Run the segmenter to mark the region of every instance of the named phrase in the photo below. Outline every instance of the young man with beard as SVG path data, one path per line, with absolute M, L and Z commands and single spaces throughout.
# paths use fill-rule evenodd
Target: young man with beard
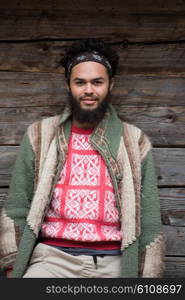
M 118 57 L 112 49 L 99 40 L 86 40 L 74 44 L 68 49 L 62 61 L 69 92 L 69 98 L 66 107 L 61 115 L 45 119 L 32 124 L 25 133 L 12 178 L 8 201 L 1 213 L 1 264 L 7 271 L 7 275 L 13 272 L 13 277 L 31 278 L 36 277 L 48 278 L 93 277 L 157 277 L 162 276 L 163 269 L 164 239 L 161 229 L 160 208 L 155 173 L 153 164 L 151 143 L 146 135 L 138 128 L 119 119 L 111 103 L 111 92 L 118 63 Z

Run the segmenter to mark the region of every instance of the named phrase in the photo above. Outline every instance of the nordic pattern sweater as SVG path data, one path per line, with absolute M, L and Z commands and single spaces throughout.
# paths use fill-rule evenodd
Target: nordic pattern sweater
M 86 248 L 90 247 L 96 249 L 115 249 L 120 247 L 120 243 L 112 243 L 112 241 L 121 241 L 119 216 L 114 194 L 114 190 L 108 170 L 104 161 L 99 153 L 93 149 L 90 142 L 90 138 L 92 131 L 91 129 L 82 129 L 75 126 L 72 126 L 67 158 L 58 181 L 55 186 L 49 209 L 47 213 L 41 228 L 41 232 L 42 242 L 52 245 L 75 247 L 82 247 Z M 104 241 L 104 243 L 95 243 Z

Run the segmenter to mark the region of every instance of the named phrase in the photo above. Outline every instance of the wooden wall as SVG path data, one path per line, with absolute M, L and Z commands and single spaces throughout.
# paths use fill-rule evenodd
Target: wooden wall
M 125 119 L 143 129 L 150 137 L 154 147 L 154 152 L 161 204 L 163 227 L 167 237 L 167 248 L 165 262 L 166 266 L 165 277 L 185 277 L 185 95 L 185 0 L 163 0 L 149 1 L 125 0 L 103 1 L 95 0 L 91 1 L 85 0 L 46 0 L 42 1 L 30 0 L 0 0 L 0 7 L 0 200 L 1 204 L 6 199 L 12 168 L 21 139 L 28 125 L 38 119 L 59 113 L 61 105 L 65 104 L 66 96 L 65 83 L 62 68 L 57 64 L 65 47 L 75 40 L 91 37 L 97 37 L 112 44 L 121 56 L 120 66 L 116 78 L 116 84 L 113 94 L 113 100 L 120 117 Z

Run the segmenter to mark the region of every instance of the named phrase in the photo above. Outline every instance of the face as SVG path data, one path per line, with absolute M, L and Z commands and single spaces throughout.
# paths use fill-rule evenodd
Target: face
M 72 69 L 69 86 L 72 97 L 77 101 L 80 106 L 82 110 L 94 110 L 98 108 L 98 107 L 107 96 L 111 89 L 112 89 L 113 83 L 109 78 L 106 68 L 102 64 L 95 62 L 88 61 L 78 64 Z
M 113 80 L 110 80 L 106 69 L 103 65 L 98 63 L 89 61 L 90 62 L 84 62 L 77 65 L 72 69 L 69 85 L 69 102 L 72 110 L 73 116 L 73 122 L 78 126 L 82 127 L 95 126 L 103 117 L 107 109 L 109 100 L 109 95 L 111 90 L 113 86 Z

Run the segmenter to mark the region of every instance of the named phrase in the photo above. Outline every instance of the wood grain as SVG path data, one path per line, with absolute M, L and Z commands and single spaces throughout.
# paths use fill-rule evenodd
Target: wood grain
M 130 106 L 122 104 L 114 104 L 115 107 L 121 119 L 130 123 L 142 129 L 148 136 L 151 140 L 153 146 L 164 146 L 168 147 L 172 145 L 175 146 L 185 146 L 185 125 L 184 127 L 185 119 L 185 106 L 157 107 L 149 107 L 146 105 Z M 12 145 L 20 143 L 22 136 L 28 125 L 37 120 L 59 114 L 62 112 L 65 103 L 61 101 L 60 105 L 42 106 L 24 106 L 8 108 L 0 108 L 0 144 Z M 36 98 L 34 103 L 36 104 Z
M 163 229 L 166 236 L 166 255 L 171 256 L 185 256 L 185 229 L 184 227 L 172 226 L 163 226 Z
M 62 74 L 48 73 L 16 72 L 10 72 L 2 71 L 0 74 L 0 107 L 40 106 L 59 105 L 67 99 L 66 83 Z M 133 106 L 137 105 L 141 106 L 145 105 L 149 106 L 184 106 L 185 104 L 184 100 L 185 88 L 185 76 L 167 76 L 127 75 L 119 76 L 117 75 L 115 79 L 115 86 L 112 93 L 112 101 L 117 105 L 126 105 Z
M 0 9 L 9 9 L 7 8 L 15 9 L 44 10 L 51 10 L 62 9 L 67 10 L 71 9 L 71 11 L 76 10 L 80 11 L 84 11 L 88 10 L 93 11 L 101 10 L 106 12 L 107 11 L 115 10 L 116 9 L 121 11 L 125 14 L 129 14 L 133 13 L 138 14 L 152 14 L 156 13 L 161 14 L 167 14 L 171 13 L 174 14 L 183 13 L 185 10 L 185 6 L 184 1 L 178 0 L 175 1 L 171 0 L 165 1 L 161 0 L 157 0 L 154 2 L 151 0 L 149 0 L 146 2 L 134 0 L 124 0 L 124 6 L 122 0 L 114 0 L 114 2 L 105 0 L 100 1 L 96 0 L 56 0 L 52 1 L 48 0 L 44 0 L 39 1 L 35 0 L 25 0 L 21 2 L 18 0 L 10 1 L 12 0 L 1 0 L 0 5 Z
M 185 200 L 184 202 L 185 196 L 185 188 L 159 188 L 159 192 L 161 208 L 162 221 L 164 225 L 177 226 L 185 226 Z M 8 188 L 0 188 L 0 206 L 6 201 L 8 192 Z
M 128 40 L 132 42 L 154 41 L 185 40 L 185 30 L 184 3 L 172 5 L 170 9 L 162 2 L 158 9 L 151 9 L 150 6 L 140 8 L 136 0 L 125 10 L 126 6 L 124 2 L 119 1 L 113 4 L 105 5 L 105 1 L 92 3 L 92 1 L 89 9 L 89 5 L 71 0 L 68 4 L 58 3 L 56 5 L 48 4 L 51 9 L 44 5 L 31 6 L 31 1 L 26 5 L 21 6 L 20 2 L 15 5 L 10 4 L 1 6 L 1 25 L 0 40 L 8 41 L 15 40 L 29 40 L 52 39 L 79 39 L 91 37 L 94 38 L 96 37 L 111 41 L 115 41 Z
M 185 276 L 185 258 L 183 257 L 166 257 L 165 260 L 165 266 L 164 277 L 167 278 L 184 278 Z
M 127 44 L 123 43 L 119 45 L 112 45 L 113 49 L 117 52 L 120 58 L 118 70 L 118 75 L 149 75 L 160 76 L 179 75 L 184 76 L 185 72 L 184 65 L 185 67 L 185 45 L 180 43 L 169 43 L 165 44 Z M 11 44 L 2 42 L 0 46 L 0 70 L 3 71 L 7 70 L 7 71 L 35 72 L 39 72 L 58 73 L 63 74 L 64 72 L 63 68 L 61 67 L 60 60 L 63 57 L 65 48 L 73 43 L 73 41 L 60 41 L 24 42 L 21 43 L 11 42 Z
M 7 197 L 12 170 L 22 137 L 27 127 L 36 120 L 60 113 L 61 109 L 68 100 L 63 69 L 59 63 L 66 47 L 76 40 L 92 37 L 98 37 L 107 42 L 111 43 L 120 56 L 120 63 L 115 81 L 115 85 L 112 95 L 112 100 L 121 119 L 125 120 L 139 127 L 149 136 L 154 147 L 153 153 L 156 165 L 156 173 L 158 181 L 163 228 L 167 238 L 167 244 L 165 262 L 165 278 L 185 278 L 185 174 L 184 170 L 185 154 L 185 100 L 185 1 L 163 0 L 149 1 L 125 0 L 103 1 L 95 0 L 44 0 L 39 1 L 35 0 L 0 0 L 0 7 L 0 153 L 0 208 Z
M 185 149 L 177 148 L 165 148 L 167 149 L 159 148 L 154 148 L 153 152 L 156 166 L 156 173 L 158 180 L 159 186 L 171 186 L 184 187 L 185 179 L 184 166 L 185 156 Z M 1 167 L 0 172 L 0 186 L 5 186 L 9 185 L 10 173 L 12 169 L 15 159 L 17 152 L 19 148 L 18 146 L 0 146 L 0 163 Z

